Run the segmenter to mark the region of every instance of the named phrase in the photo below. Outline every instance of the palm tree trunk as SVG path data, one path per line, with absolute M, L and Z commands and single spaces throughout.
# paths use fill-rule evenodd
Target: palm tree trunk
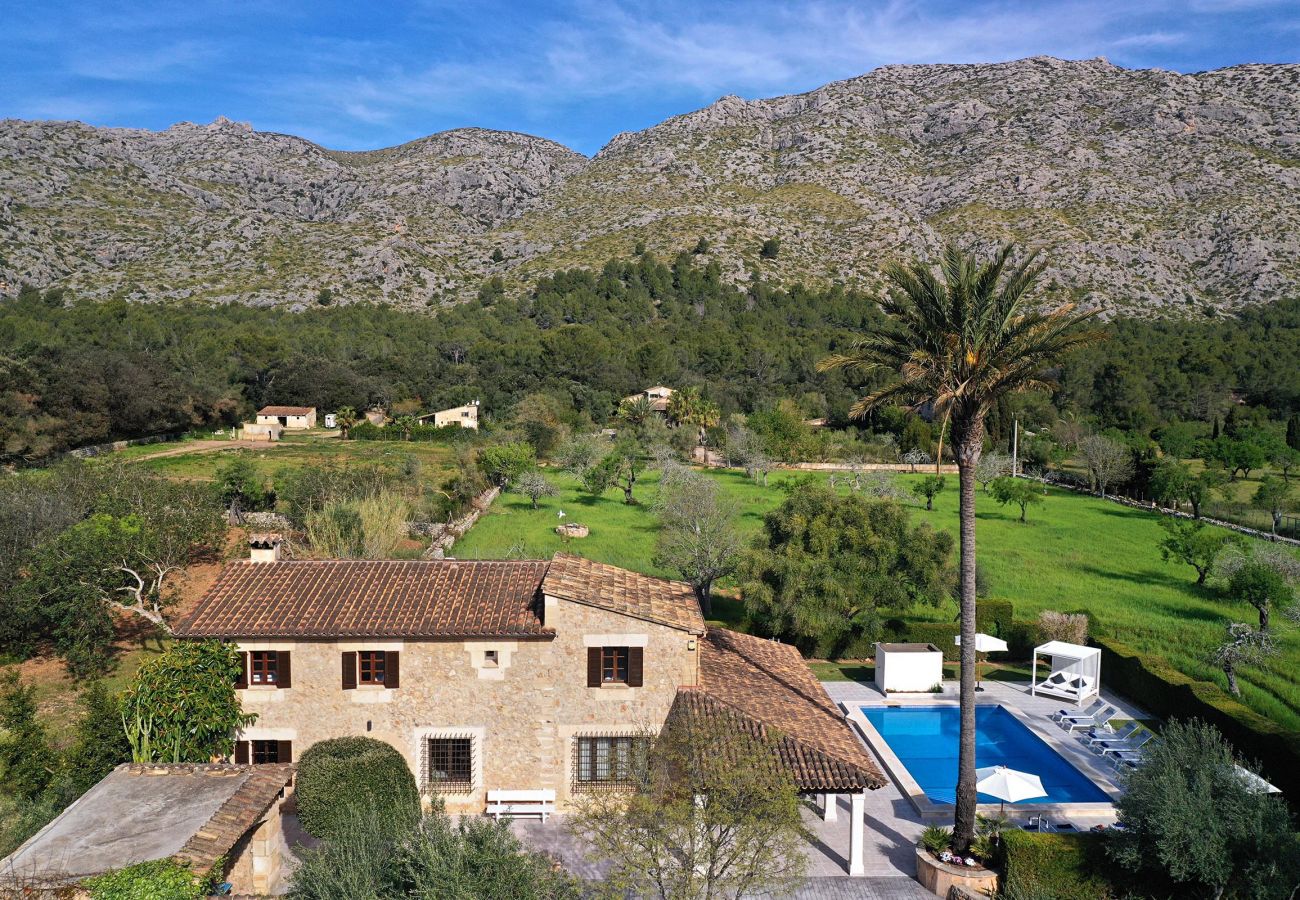
M 982 447 L 980 430 L 977 426 L 963 430 L 963 441 L 955 445 L 960 485 L 959 515 L 960 523 L 960 605 L 961 609 L 960 730 L 959 764 L 953 844 L 964 855 L 974 837 L 977 805 L 975 745 L 976 629 L 976 568 L 975 473 Z

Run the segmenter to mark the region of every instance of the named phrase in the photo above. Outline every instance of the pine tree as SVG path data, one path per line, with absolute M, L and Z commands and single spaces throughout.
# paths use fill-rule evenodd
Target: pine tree
M 1296 413 L 1289 418 L 1286 431 L 1286 442 L 1288 446 L 1295 450 L 1300 451 L 1300 413 Z

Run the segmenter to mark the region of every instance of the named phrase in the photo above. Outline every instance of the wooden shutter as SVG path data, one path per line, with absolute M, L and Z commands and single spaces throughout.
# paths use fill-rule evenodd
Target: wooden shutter
M 590 647 L 587 652 L 587 687 L 600 687 L 602 675 L 601 666 L 602 661 L 601 658 L 602 649 L 598 647 Z
M 643 664 L 644 648 L 640 647 L 630 647 L 628 650 L 628 680 L 627 682 L 629 687 L 639 687 L 643 685 Z
M 292 741 L 288 740 L 279 740 L 277 750 L 277 762 L 283 764 L 293 762 L 292 753 Z
M 236 764 L 248 764 L 250 759 L 250 745 L 248 741 L 235 741 L 234 760 Z
M 341 654 L 342 664 L 342 689 L 347 690 L 351 690 L 357 687 L 357 652 L 344 652 Z
M 384 655 L 385 675 L 384 687 L 391 689 L 400 687 L 399 670 L 399 651 L 386 651 Z
M 290 661 L 291 653 L 287 651 L 279 651 L 277 654 L 277 679 L 276 686 L 279 688 L 289 688 L 292 686 Z
M 248 687 L 249 655 L 247 652 L 238 652 L 240 670 L 235 683 L 235 689 L 245 689 Z

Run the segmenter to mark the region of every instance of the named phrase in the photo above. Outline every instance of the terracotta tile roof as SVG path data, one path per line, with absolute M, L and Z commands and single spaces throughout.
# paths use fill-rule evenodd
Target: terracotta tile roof
M 245 770 L 247 774 L 243 782 L 202 827 L 196 831 L 173 857 L 176 861 L 189 864 L 196 872 L 206 871 L 228 854 L 248 831 L 259 822 L 293 777 L 294 767 L 290 765 L 210 766 L 182 766 L 167 766 L 179 770 Z
M 379 637 L 552 636 L 540 620 L 539 589 L 548 564 L 543 561 L 374 561 L 328 560 L 321 561 L 235 562 L 227 565 L 191 615 L 175 628 L 180 637 L 263 638 L 286 637 Z
M 273 405 L 264 407 L 258 411 L 257 415 L 262 416 L 303 416 L 308 415 L 315 411 L 315 407 L 291 406 L 276 406 Z
M 686 583 L 651 577 L 570 554 L 560 553 L 554 557 L 542 583 L 542 591 L 548 595 L 680 629 L 699 636 L 705 633 L 705 624 L 693 589 Z
M 722 629 L 711 629 L 701 642 L 699 687 L 681 689 L 673 707 L 678 714 L 716 715 L 725 709 L 750 726 L 776 739 L 782 760 L 792 772 L 801 791 L 846 791 L 879 788 L 885 784 L 885 778 L 838 708 L 823 689 L 795 647 Z

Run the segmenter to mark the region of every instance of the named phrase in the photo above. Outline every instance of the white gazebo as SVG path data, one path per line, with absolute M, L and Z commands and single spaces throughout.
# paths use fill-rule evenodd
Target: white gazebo
M 1044 694 L 1071 700 L 1078 706 L 1100 695 L 1100 673 L 1101 653 L 1100 649 L 1059 641 L 1051 641 L 1035 648 L 1032 667 L 1031 695 Z M 1041 681 L 1036 677 L 1040 657 L 1049 657 L 1051 661 L 1051 673 Z

